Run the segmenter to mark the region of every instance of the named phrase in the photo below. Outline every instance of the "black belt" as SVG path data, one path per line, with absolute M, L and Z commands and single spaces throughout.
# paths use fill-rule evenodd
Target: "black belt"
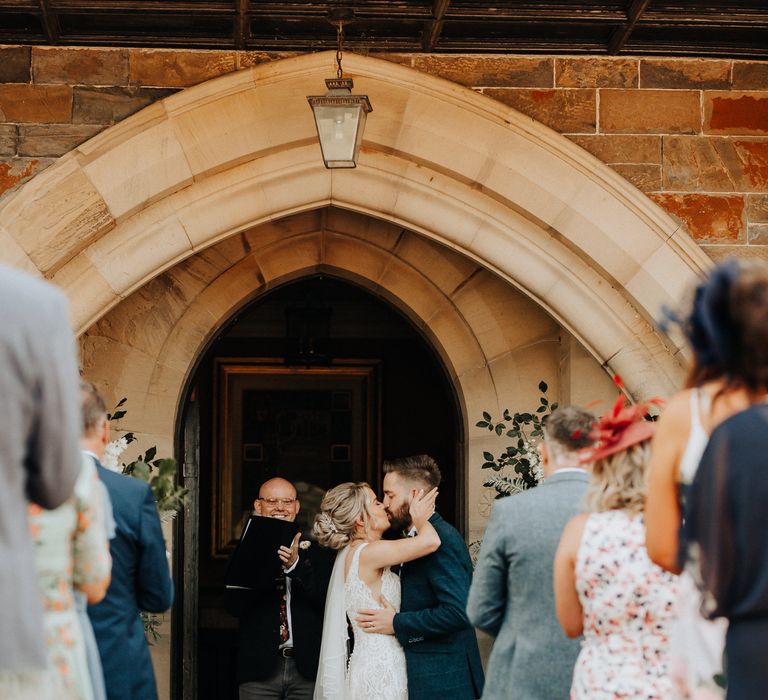
M 278 648 L 278 655 L 287 658 L 294 658 L 294 649 L 295 648 L 291 647 Z

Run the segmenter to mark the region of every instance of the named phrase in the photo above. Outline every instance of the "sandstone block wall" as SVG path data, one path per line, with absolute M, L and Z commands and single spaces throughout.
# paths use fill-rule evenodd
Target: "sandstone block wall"
M 684 223 L 689 232 L 713 258 L 731 254 L 768 256 L 768 62 L 709 59 L 633 58 L 536 56 L 376 54 L 381 57 L 464 85 L 509 105 L 567 136 L 617 171 Z M 229 72 L 292 55 L 278 52 L 257 52 L 105 48 L 0 46 L 0 199 L 62 155 L 100 131 L 172 92 Z

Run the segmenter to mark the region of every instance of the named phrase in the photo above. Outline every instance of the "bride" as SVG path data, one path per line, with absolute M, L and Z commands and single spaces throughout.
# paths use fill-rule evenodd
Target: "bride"
M 390 526 L 385 507 L 367 484 L 347 482 L 332 489 L 324 496 L 313 530 L 320 544 L 338 551 L 327 595 L 319 667 L 314 696 L 315 700 L 405 700 L 408 696 L 405 655 L 395 636 L 362 632 L 355 620 L 357 611 L 390 605 L 399 611 L 401 596 L 399 575 L 390 568 L 427 555 L 439 549 L 440 539 L 428 519 L 434 511 L 437 488 L 424 495 L 423 490 L 414 493 L 410 506 L 410 513 L 416 532 L 415 536 L 393 541 L 382 540 L 382 535 Z M 354 634 L 354 650 L 347 665 L 347 622 L 349 618 Z

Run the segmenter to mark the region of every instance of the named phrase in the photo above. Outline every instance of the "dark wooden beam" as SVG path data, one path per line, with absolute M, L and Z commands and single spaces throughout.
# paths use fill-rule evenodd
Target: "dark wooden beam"
M 86 2 L 82 0 L 55 0 L 55 11 L 59 14 L 147 14 L 170 15 L 180 14 L 189 15 L 220 15 L 231 16 L 237 14 L 232 2 L 177 2 L 170 0 L 90 0 Z
M 645 29 L 675 29 L 698 30 L 703 33 L 715 30 L 765 30 L 768 26 L 768 11 L 738 18 L 731 20 L 724 18 L 708 18 L 706 22 L 698 21 L 692 17 L 687 18 L 681 17 L 674 17 L 667 19 L 659 18 L 646 13 L 639 24 Z
M 57 18 L 55 14 L 51 9 L 49 0 L 39 0 L 39 7 L 41 15 L 41 19 L 47 42 L 51 44 L 56 44 L 59 39 L 59 27 Z
M 207 37 L 192 38 L 188 36 L 146 35 L 116 35 L 107 33 L 95 35 L 73 33 L 62 36 L 57 45 L 64 46 L 104 46 L 135 47 L 205 49 L 232 49 L 232 37 L 219 38 Z M 20 44 L 33 44 L 41 42 L 24 41 L 11 35 L 7 40 Z
M 642 26 L 688 26 L 706 28 L 731 28 L 735 27 L 750 28 L 768 23 L 768 4 L 763 3 L 759 6 L 749 6 L 745 4 L 741 7 L 733 7 L 726 9 L 703 7 L 698 7 L 687 12 L 682 8 L 656 8 L 652 6 L 645 12 L 642 18 Z
M 627 12 L 627 22 L 623 27 L 619 27 L 613 34 L 610 39 L 608 45 L 608 53 L 612 55 L 618 54 L 625 45 L 640 18 L 650 3 L 650 0 L 632 0 L 629 8 Z
M 424 34 L 422 47 L 425 52 L 433 52 L 443 28 L 444 18 L 449 7 L 451 0 L 435 0 L 434 3 L 431 22 L 426 26 Z
M 389 2 L 385 0 L 369 0 L 365 3 L 325 2 L 311 2 L 307 0 L 296 2 L 285 1 L 281 2 L 259 2 L 253 14 L 281 16 L 294 18 L 311 17 L 327 18 L 329 10 L 336 6 L 344 7 L 354 5 L 354 18 L 417 19 L 428 19 L 433 15 L 428 8 L 414 5 L 408 2 Z
M 487 20 L 510 21 L 531 20 L 541 22 L 580 21 L 617 23 L 626 19 L 625 12 L 603 2 L 581 2 L 568 4 L 545 2 L 523 2 L 517 1 L 502 3 L 480 3 L 473 5 L 454 6 L 450 10 L 451 20 Z
M 516 39 L 459 39 L 441 40 L 438 52 L 442 54 L 459 53 L 499 53 L 522 54 L 582 54 L 605 55 L 605 44 L 597 41 L 575 41 L 569 42 L 535 39 Z
M 719 44 L 707 44 L 691 42 L 682 43 L 678 42 L 655 42 L 649 42 L 637 43 L 629 42 L 626 46 L 628 52 L 632 54 L 658 56 L 698 57 L 719 58 L 736 58 L 764 60 L 768 59 L 768 43 L 742 44 L 727 43 Z
M 531 53 L 626 54 L 684 56 L 711 56 L 768 59 L 768 0 L 729 0 L 720 4 L 710 0 L 579 0 L 517 0 L 508 3 L 497 0 L 367 0 L 363 3 L 349 0 L 0 0 L 0 43 L 127 46 L 252 49 L 298 52 L 335 48 L 335 36 L 326 21 L 329 6 L 354 5 L 357 20 L 344 44 L 351 50 L 364 52 L 397 51 L 442 53 Z
M 264 49 L 287 51 L 311 51 L 335 49 L 336 45 L 335 37 L 331 39 L 320 39 L 313 37 L 272 37 L 253 33 L 250 40 L 251 50 Z M 369 39 L 357 40 L 348 38 L 344 38 L 344 48 L 353 51 L 364 53 L 374 53 L 380 51 L 400 51 L 419 52 L 422 44 L 418 38 L 395 38 L 377 39 L 374 46 Z
M 250 23 L 248 15 L 249 4 L 249 0 L 237 0 L 237 15 L 235 20 L 234 33 L 234 41 L 236 49 L 243 50 L 247 47 L 250 27 Z

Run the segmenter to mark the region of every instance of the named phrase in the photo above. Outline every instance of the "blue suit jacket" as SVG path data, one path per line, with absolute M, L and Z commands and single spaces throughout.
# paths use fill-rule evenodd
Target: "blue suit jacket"
M 98 472 L 111 498 L 116 526 L 116 536 L 111 542 L 111 553 L 113 561 L 111 582 L 104 600 L 88 609 L 101 657 L 109 700 L 155 700 L 157 696 L 154 673 L 139 611 L 162 612 L 169 608 L 173 600 L 173 585 L 169 572 L 165 546 L 155 502 L 149 485 L 135 478 L 112 472 L 98 465 Z
M 403 565 L 401 573 L 402 600 L 400 613 L 394 616 L 395 634 L 406 652 L 409 698 L 413 700 L 432 699 L 438 697 L 442 700 L 471 700 L 482 696 L 484 680 L 481 662 L 475 634 L 465 612 L 472 576 L 472 565 L 466 544 L 458 532 L 436 513 L 429 519 L 441 539 L 441 547 L 431 555 Z

